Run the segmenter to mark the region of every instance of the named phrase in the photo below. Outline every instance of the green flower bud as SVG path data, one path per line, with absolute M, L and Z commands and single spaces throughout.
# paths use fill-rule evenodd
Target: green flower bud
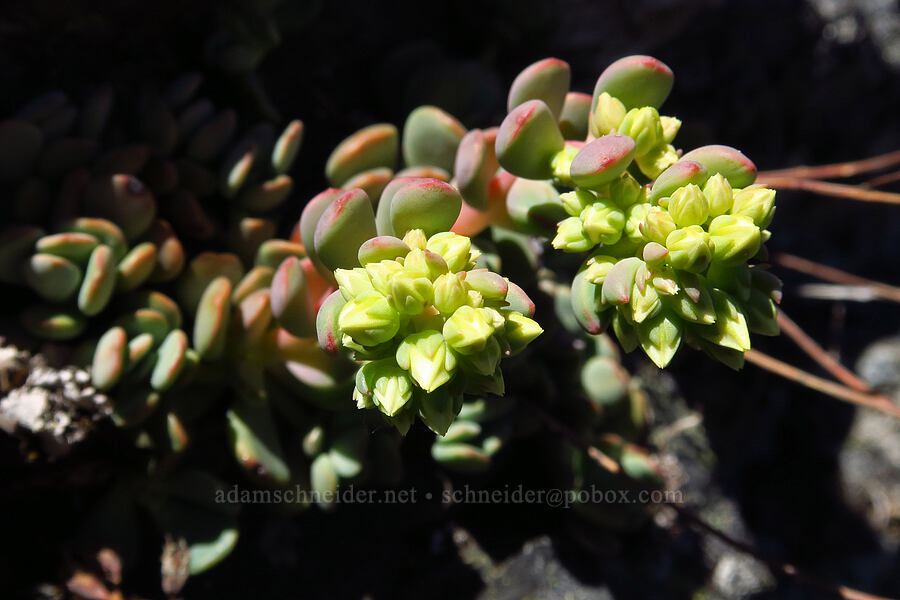
M 728 293 L 713 287 L 711 292 L 716 315 L 716 324 L 698 329 L 699 334 L 705 339 L 720 346 L 741 352 L 750 349 L 751 345 L 747 323 L 744 313 L 735 300 Z
M 749 217 L 760 229 L 764 229 L 771 223 L 775 210 L 775 190 L 754 186 L 734 192 L 731 214 Z
M 402 265 L 396 261 L 388 260 L 375 263 L 369 263 L 364 268 L 369 276 L 374 289 L 384 295 L 391 295 L 391 279 L 398 273 L 404 270 Z
M 666 116 L 660 116 L 660 120 L 663 131 L 663 139 L 667 144 L 671 144 L 679 131 L 682 124 L 681 120 L 674 117 Z
M 705 325 L 713 324 L 717 318 L 708 286 L 701 276 L 683 271 L 678 273 L 678 284 L 675 289 L 677 293 L 671 294 L 666 298 L 666 303 L 677 315 L 686 320 Z
M 587 236 L 583 228 L 582 220 L 578 217 L 569 217 L 559 222 L 557 226 L 557 234 L 552 241 L 552 245 L 555 249 L 570 252 L 583 252 L 588 250 L 595 245 Z
M 473 259 L 470 255 L 472 249 L 470 238 L 451 232 L 441 232 L 434 235 L 429 238 L 426 246 L 427 249 L 440 255 L 445 261 L 450 271 L 455 273 L 469 268 Z
M 738 265 L 745 262 L 757 253 L 761 242 L 760 231 L 750 218 L 744 216 L 730 215 L 721 215 L 712 220 L 709 226 L 709 232 L 713 246 L 713 261 L 728 265 Z
M 647 211 L 644 219 L 639 228 L 644 237 L 648 240 L 665 245 L 667 238 L 677 227 L 670 213 L 659 207 L 650 207 Z
M 621 238 L 626 219 L 624 212 L 609 199 L 605 198 L 600 198 L 592 204 L 586 207 L 580 216 L 583 223 L 583 229 L 588 238 L 595 244 L 600 243 L 607 245 L 614 244 Z
M 484 305 L 484 299 L 481 293 L 475 290 L 468 289 L 467 294 L 467 301 L 466 305 L 475 308 L 482 308 Z
M 413 384 L 408 373 L 397 365 L 396 360 L 392 357 L 364 364 L 357 374 L 357 386 L 354 395 L 359 406 L 361 399 L 364 406 L 374 404 L 385 414 L 391 418 L 395 415 L 411 400 L 413 391 Z M 359 386 L 363 382 L 363 389 Z
M 721 173 L 717 173 L 708 179 L 702 190 L 707 199 L 709 204 L 709 217 L 713 218 L 731 211 L 733 203 L 733 193 L 732 188 L 727 179 Z
M 701 225 L 706 222 L 709 215 L 709 203 L 699 186 L 693 184 L 689 184 L 676 190 L 671 196 L 668 202 L 667 209 L 678 227 L 687 227 L 693 225 Z
M 553 176 L 565 185 L 572 185 L 570 171 L 572 162 L 580 150 L 580 145 L 567 144 L 559 152 L 554 155 L 551 161 L 551 167 L 553 172 Z
M 682 337 L 682 323 L 679 318 L 665 311 L 661 311 L 653 317 L 635 326 L 639 344 L 650 359 L 660 368 L 667 366 L 674 356 L 680 345 Z
M 457 386 L 445 386 L 434 392 L 425 394 L 420 397 L 419 408 L 419 415 L 427 427 L 440 436 L 444 436 L 455 418 L 459 413 L 463 404 L 462 390 Z
M 440 333 L 434 330 L 426 330 L 406 337 L 400 344 L 396 352 L 397 364 L 402 368 L 409 371 L 412 377 L 419 386 L 427 392 L 431 392 L 450 380 L 456 368 L 457 360 L 455 355 Z
M 504 315 L 505 319 L 505 337 L 510 349 L 510 354 L 514 355 L 522 351 L 528 344 L 539 336 L 543 331 L 539 324 L 532 319 L 514 311 L 505 311 Z
M 657 146 L 649 151 L 648 153 L 635 159 L 640 171 L 650 179 L 655 179 L 664 171 L 674 164 L 680 159 L 677 151 L 671 144 Z
M 703 272 L 709 264 L 712 254 L 709 243 L 710 237 L 698 224 L 673 231 L 666 239 L 666 248 L 670 251 L 666 261 L 674 268 L 698 273 Z
M 625 116 L 618 128 L 618 132 L 632 138 L 635 142 L 635 156 L 639 157 L 644 155 L 664 142 L 664 133 L 658 112 L 654 107 L 647 106 L 640 108 L 632 108 Z
M 352 397 L 356 404 L 357 408 L 361 410 L 375 407 L 374 401 L 371 395 L 367 395 L 361 391 L 358 385 L 354 388 Z M 361 370 L 356 373 L 360 374 Z
M 639 246 L 646 243 L 647 239 L 641 231 L 641 223 L 643 223 L 652 205 L 646 202 L 638 204 L 633 204 L 625 209 L 625 225 L 622 229 L 623 234 L 622 239 L 617 246 L 623 242 L 627 241 L 631 245 L 627 248 L 624 248 L 625 252 L 619 253 L 613 252 L 611 247 L 607 246 L 606 250 L 608 254 L 615 256 L 627 256 L 635 250 L 630 246 Z
M 422 277 L 426 277 L 430 280 L 436 279 L 439 275 L 447 273 L 449 269 L 443 258 L 438 254 L 429 250 L 422 250 L 417 248 L 410 251 L 403 261 L 404 270 Z
M 641 277 L 637 277 L 633 287 L 630 304 L 632 309 L 632 315 L 635 323 L 641 323 L 647 319 L 653 317 L 661 310 L 662 306 L 659 296 L 655 288 L 645 279 Z
M 463 280 L 458 273 L 445 273 L 436 278 L 433 285 L 434 293 L 434 307 L 444 315 L 451 315 L 459 308 L 467 303 L 468 299 L 467 289 Z
M 603 92 L 598 98 L 591 120 L 591 133 L 596 137 L 608 134 L 612 131 L 618 129 L 626 115 L 626 109 L 624 104 L 616 98 L 612 96 L 607 92 Z
M 619 259 L 605 255 L 593 255 L 586 262 L 587 268 L 584 274 L 585 279 L 595 285 L 602 285 L 607 275 Z
M 334 275 L 339 287 L 341 294 L 345 300 L 351 300 L 358 296 L 374 291 L 370 277 L 364 268 L 359 267 L 352 269 L 338 269 L 334 271 Z
M 398 333 L 400 321 L 398 313 L 384 296 L 376 293 L 371 294 L 350 300 L 341 310 L 338 317 L 338 324 L 341 331 L 358 343 L 364 346 L 374 346 L 391 339 Z
M 411 229 L 404 235 L 403 240 L 410 249 L 426 249 L 427 239 L 422 229 Z
M 418 276 L 418 273 L 402 271 L 394 275 L 390 283 L 390 302 L 400 314 L 413 315 L 421 313 L 425 308 L 433 302 L 434 292 L 431 281 L 427 278 Z
M 624 209 L 639 202 L 642 202 L 644 198 L 642 187 L 634 177 L 630 173 L 626 172 L 610 184 L 610 196 L 615 203 Z
M 498 366 L 502 357 L 501 346 L 494 336 L 488 338 L 483 348 L 470 354 L 461 356 L 460 359 L 460 368 L 465 372 L 474 372 L 480 375 L 490 375 L 494 373 Z
M 483 349 L 488 339 L 492 337 L 495 331 L 490 315 L 483 309 L 473 308 L 465 305 L 456 310 L 450 318 L 443 325 L 443 337 L 452 348 L 461 354 L 471 354 Z
M 575 191 L 564 193 L 559 196 L 565 210 L 570 216 L 579 217 L 586 207 L 597 201 L 597 196 L 592 192 L 585 190 L 575 190 Z

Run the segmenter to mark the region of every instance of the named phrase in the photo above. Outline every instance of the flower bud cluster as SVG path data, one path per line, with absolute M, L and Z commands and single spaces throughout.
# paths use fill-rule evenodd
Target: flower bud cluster
M 672 143 L 680 128 L 682 122 L 675 117 L 663 116 L 652 106 L 645 106 L 628 110 L 622 102 L 607 92 L 598 95 L 596 107 L 591 117 L 591 133 L 595 138 L 612 133 L 624 134 L 635 141 L 635 162 L 642 173 L 652 179 L 677 161 L 679 156 Z
M 337 315 L 337 328 L 341 346 L 363 363 L 357 375 L 354 396 L 359 408 L 376 407 L 404 433 L 418 413 L 429 427 L 443 436 L 461 406 L 463 393 L 503 392 L 500 358 L 519 352 L 543 331 L 531 317 L 533 305 L 521 289 L 493 271 L 474 268 L 478 253 L 468 237 L 445 231 L 427 238 L 422 230 L 411 230 L 401 240 L 384 235 L 371 241 L 374 251 L 360 253 L 362 267 L 334 271 L 344 303 Z
M 766 253 L 763 244 L 771 234 L 766 228 L 773 218 L 775 191 L 756 184 L 735 190 L 720 173 L 708 178 L 702 187 L 691 182 L 652 203 L 650 186 L 631 192 L 636 184 L 627 173 L 601 192 L 579 190 L 561 195 L 562 202 L 570 217 L 560 222 L 553 247 L 567 251 L 582 252 L 598 247 L 581 268 L 582 285 L 594 286 L 589 296 L 574 294 L 575 302 L 588 302 L 587 310 L 598 315 L 600 322 L 611 324 L 622 345 L 629 350 L 639 345 L 658 366 L 663 367 L 671 360 L 683 339 L 728 364 L 739 365 L 744 351 L 750 348 L 749 332 L 776 336 L 775 303 L 780 300 L 780 282 L 761 267 L 749 267 L 747 262 Z

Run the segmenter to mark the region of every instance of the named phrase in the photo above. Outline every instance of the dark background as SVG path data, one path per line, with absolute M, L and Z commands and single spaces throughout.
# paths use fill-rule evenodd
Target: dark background
M 472 128 L 497 124 L 505 113 L 505 92 L 516 73 L 535 60 L 554 55 L 572 64 L 574 90 L 590 92 L 597 75 L 614 59 L 633 53 L 653 54 L 676 72 L 675 88 L 663 111 L 684 121 L 677 145 L 686 149 L 711 142 L 740 147 L 762 169 L 848 160 L 896 150 L 900 139 L 900 81 L 896 3 L 782 0 L 462 1 L 296 3 L 280 26 L 282 41 L 259 65 L 257 77 L 284 118 L 300 117 L 307 124 L 295 195 L 283 225 L 288 231 L 306 199 L 326 186 L 321 170 L 332 146 L 357 128 L 381 120 L 401 125 L 408 111 L 423 102 L 442 106 Z M 627 537 L 592 531 L 597 552 L 586 551 L 558 511 L 487 508 L 450 513 L 342 509 L 333 515 L 308 514 L 299 522 L 261 516 L 225 564 L 188 584 L 188 597 L 246 597 L 251 594 L 291 597 L 467 597 L 485 589 L 496 596 L 514 598 L 534 587 L 485 587 L 484 577 L 458 560 L 452 539 L 455 523 L 462 523 L 495 561 L 517 556 L 522 542 L 544 533 L 554 541 L 548 557 L 574 575 L 575 597 L 656 598 L 687 597 L 710 576 L 709 550 L 689 532 L 670 534 L 652 527 Z M 725 525 L 774 557 L 794 562 L 822 576 L 885 594 L 900 594 L 897 522 L 886 531 L 875 529 L 849 500 L 838 470 L 855 409 L 783 382 L 751 366 L 737 375 L 693 352 L 682 351 L 662 380 L 641 356 L 628 357 L 629 367 L 704 415 L 705 442 L 715 459 L 694 474 L 688 490 L 699 507 L 725 501 L 737 509 Z M 6 2 L 0 9 L 0 106 L 6 113 L 43 90 L 60 89 L 75 93 L 101 81 L 138 86 L 145 79 L 166 80 L 185 70 L 203 70 L 222 101 L 242 108 L 242 115 L 260 114 L 241 77 L 212 67 L 203 44 L 218 27 L 229 2 Z M 900 283 L 900 219 L 896 207 L 780 192 L 771 250 L 793 253 L 885 282 Z M 898 333 L 898 313 L 890 304 L 832 303 L 804 299 L 790 293 L 805 278 L 782 270 L 787 289 L 782 307 L 811 334 L 853 366 L 871 342 Z M 785 339 L 761 340 L 760 349 L 813 369 Z M 786 580 L 756 598 L 816 598 L 817 594 Z M 525 448 L 516 461 L 541 460 L 539 448 Z M 513 581 L 529 581 L 531 566 L 508 574 Z M 428 465 L 412 465 L 412 472 L 427 478 Z M 658 413 L 671 417 L 665 401 Z

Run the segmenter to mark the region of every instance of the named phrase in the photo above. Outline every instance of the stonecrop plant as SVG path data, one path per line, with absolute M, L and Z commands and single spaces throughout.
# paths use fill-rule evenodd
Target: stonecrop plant
M 293 220 L 291 167 L 300 149 L 304 124 L 293 120 L 279 131 L 264 122 L 238 135 L 238 114 L 197 96 L 203 79 L 187 75 L 162 89 L 146 89 L 135 110 L 113 111 L 114 90 L 101 88 L 76 109 L 62 93 L 43 96 L 0 124 L 0 179 L 10 190 L 12 223 L 0 233 L 0 282 L 34 294 L 20 313 L 22 326 L 33 337 L 70 347 L 70 363 L 89 370 L 94 393 L 108 397 L 111 420 L 150 456 L 144 469 L 119 479 L 94 512 L 102 521 L 109 506 L 132 507 L 111 516 L 120 535 L 137 536 L 136 506 L 147 508 L 163 532 L 188 541 L 191 574 L 209 569 L 237 543 L 236 509 L 197 501 L 223 486 L 214 465 L 186 467 L 181 461 L 194 446 L 207 444 L 232 455 L 252 483 L 272 489 L 298 485 L 321 493 L 319 505 L 343 483 L 397 481 L 401 438 L 419 419 L 438 435 L 431 456 L 455 472 L 483 471 L 506 442 L 541 428 L 518 412 L 504 380 L 503 361 L 535 366 L 528 371 L 571 382 L 585 436 L 616 456 L 643 481 L 651 481 L 652 462 L 627 444 L 647 427 L 646 402 L 604 332 L 610 326 L 626 352 L 640 347 L 659 368 L 668 365 L 683 342 L 739 369 L 753 333 L 775 335 L 780 283 L 764 266 L 775 192 L 754 183 L 756 168 L 748 158 L 729 146 L 706 146 L 683 153 L 674 142 L 682 122 L 658 112 L 673 86 L 673 72 L 655 58 L 634 55 L 615 62 L 601 74 L 592 95 L 570 91 L 569 65 L 549 58 L 525 68 L 510 88 L 507 116 L 498 128 L 469 130 L 438 106 L 413 109 L 401 131 L 389 123 L 372 124 L 347 137 L 329 156 L 323 173 L 331 186 L 305 203 L 288 240 L 275 237 Z M 582 486 L 596 476 L 578 450 L 569 464 Z M 546 373 L 560 348 L 573 366 L 572 373 Z M 584 256 L 577 273 L 566 271 L 564 253 Z M 557 309 L 540 315 L 528 293 Z M 543 338 L 569 336 L 541 355 Z M 226 431 L 228 436 L 204 435 L 209 429 Z
M 673 86 L 672 70 L 652 57 L 634 56 L 618 60 L 601 74 L 590 100 L 568 94 L 569 65 L 551 58 L 526 68 L 514 82 L 509 99 L 510 112 L 496 133 L 496 153 L 500 166 L 516 176 L 535 181 L 513 212 L 551 215 L 558 220 L 552 246 L 559 251 L 589 254 L 572 282 L 572 299 L 576 315 L 587 331 L 597 333 L 611 325 L 626 352 L 639 347 L 661 368 L 672 360 L 682 341 L 737 369 L 742 365 L 744 351 L 750 348 L 750 332 L 776 336 L 775 304 L 780 298 L 780 282 L 757 262 L 766 260 L 765 244 L 775 209 L 775 191 L 753 183 L 757 169 L 745 155 L 728 146 L 705 146 L 682 154 L 672 145 L 682 122 L 657 113 Z
M 324 348 L 331 351 L 345 351 L 360 365 L 353 394 L 359 408 L 376 407 L 404 434 L 418 413 L 429 428 L 443 436 L 462 406 L 464 394 L 492 393 L 502 395 L 504 390 L 500 359 L 521 351 L 543 331 L 532 318 L 535 306 L 520 287 L 486 268 L 476 268 L 480 254 L 469 237 L 449 231 L 457 219 L 463 201 L 458 191 L 447 183 L 431 178 L 399 179 L 385 187 L 379 205 L 380 214 L 391 214 L 378 223 L 367 194 L 361 189 L 326 194 L 332 201 L 317 220 L 314 237 L 315 260 L 332 272 L 338 287 L 322 304 L 317 316 L 318 337 Z M 346 235 L 380 232 L 360 244 L 355 256 Z
M 354 395 L 360 408 L 376 405 L 405 432 L 414 412 L 404 409 L 415 394 L 421 416 L 429 427 L 443 436 L 461 406 L 464 393 L 504 393 L 500 358 L 518 352 L 543 331 L 532 318 L 534 306 L 521 289 L 488 269 L 473 269 L 475 256 L 469 238 L 445 231 L 426 239 L 420 228 L 407 233 L 402 241 L 387 235 L 372 239 L 361 249 L 363 268 L 336 271 L 342 297 L 348 302 L 341 307 L 337 320 L 344 347 L 351 349 L 356 358 L 371 359 L 358 372 Z M 377 259 L 396 254 L 396 259 Z
M 421 107 L 412 112 L 404 128 L 403 153 L 410 174 L 442 179 L 456 186 L 466 203 L 452 230 L 475 235 L 487 226 L 504 227 L 551 239 L 554 250 L 588 254 L 572 282 L 571 298 L 576 317 L 588 333 L 598 334 L 610 326 L 626 352 L 640 347 L 659 368 L 668 365 L 683 342 L 737 369 L 742 365 L 744 351 L 750 348 L 750 332 L 776 336 L 775 304 L 780 300 L 780 283 L 763 265 L 775 206 L 775 191 L 753 183 L 757 168 L 735 148 L 718 145 L 706 146 L 684 153 L 673 145 L 682 121 L 657 112 L 673 87 L 672 70 L 651 56 L 630 56 L 615 62 L 600 75 L 592 96 L 569 91 L 570 67 L 558 59 L 544 59 L 524 69 L 512 84 L 508 101 L 509 113 L 498 129 L 466 131 L 454 118 L 435 107 Z M 379 234 L 389 222 L 392 195 L 407 177 L 390 178 L 397 133 L 388 123 L 365 128 L 344 141 L 332 155 L 326 172 L 334 184 L 372 186 L 382 195 L 378 210 Z

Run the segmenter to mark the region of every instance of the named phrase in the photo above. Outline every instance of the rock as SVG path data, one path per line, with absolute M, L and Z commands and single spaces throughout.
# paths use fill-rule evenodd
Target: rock
M 724 554 L 715 565 L 711 579 L 712 587 L 725 598 L 734 599 L 747 597 L 771 589 L 775 584 L 775 580 L 768 568 L 758 561 L 750 559 L 745 555 L 730 551 Z
M 900 399 L 900 337 L 892 337 L 877 341 L 869 346 L 863 353 L 857 363 L 856 369 L 861 378 L 873 387 L 884 390 L 893 395 L 894 399 Z
M 23 438 L 27 442 L 37 442 L 44 453 L 51 459 L 57 458 L 69 452 L 73 446 L 86 438 L 100 420 L 107 418 L 112 409 L 107 397 L 90 386 L 90 375 L 86 370 L 71 366 L 60 368 L 48 366 L 41 355 L 32 356 L 11 345 L 4 345 L 0 337 L 0 391 L 7 393 L 0 401 L 0 429 Z

